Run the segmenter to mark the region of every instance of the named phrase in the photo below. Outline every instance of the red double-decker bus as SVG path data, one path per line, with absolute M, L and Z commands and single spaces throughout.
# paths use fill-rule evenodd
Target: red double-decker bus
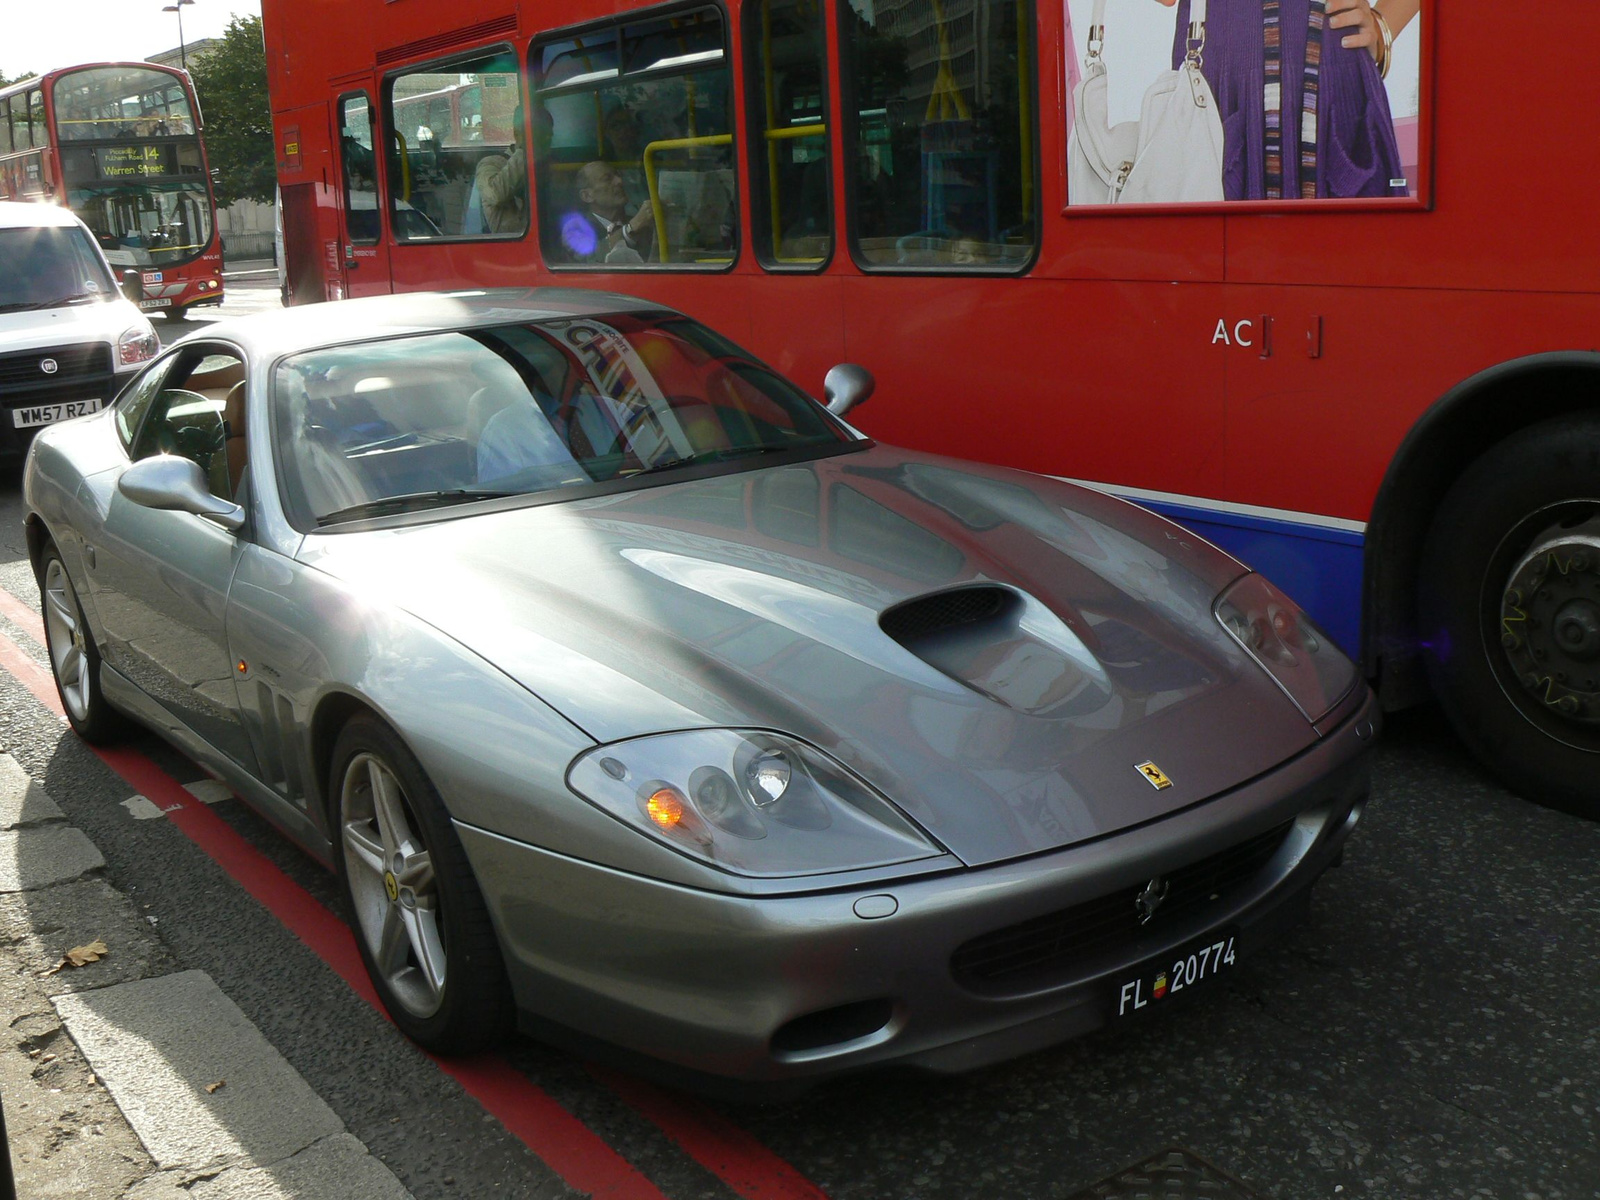
M 1587 77 L 1600 7 L 1560 4 L 1537 18 L 1539 36 L 1507 36 L 1502 9 L 1483 0 L 1209 0 L 735 0 L 638 6 L 619 0 L 459 0 L 448 7 L 361 0 L 263 0 L 291 301 L 427 288 L 566 282 L 652 296 L 710 322 L 812 387 L 839 360 L 867 364 L 879 382 L 862 427 L 885 440 L 1094 483 L 1173 516 L 1277 579 L 1360 661 L 1390 707 L 1436 695 L 1467 744 L 1530 798 L 1600 816 L 1600 258 L 1575 80 Z M 423 102 L 450 114 L 448 132 L 415 117 Z M 474 96 L 478 125 L 461 124 L 459 97 Z
M 93 230 L 109 262 L 120 271 L 137 269 L 142 285 L 140 308 L 179 319 L 189 308 L 222 303 L 222 252 L 197 100 L 186 72 L 149 63 L 101 63 L 62 68 L 0 90 L 0 199 L 49 201 L 67 206 Z

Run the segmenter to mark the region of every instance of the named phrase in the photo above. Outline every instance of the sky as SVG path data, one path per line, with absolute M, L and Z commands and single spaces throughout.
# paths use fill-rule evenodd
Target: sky
M 9 78 L 24 71 L 37 72 L 91 61 L 138 60 L 179 46 L 178 15 L 162 11 L 172 0 L 0 0 L 7 11 L 0 43 L 0 73 Z M 260 0 L 197 0 L 182 7 L 183 42 L 187 43 L 222 35 L 233 16 L 260 16 Z

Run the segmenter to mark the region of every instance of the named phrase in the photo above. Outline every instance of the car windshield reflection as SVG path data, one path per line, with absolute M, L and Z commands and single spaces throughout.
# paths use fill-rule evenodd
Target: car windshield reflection
M 600 317 L 565 318 L 342 345 L 290 357 L 278 367 L 274 384 L 275 420 L 288 508 L 304 528 L 449 507 L 476 500 L 607 484 L 623 489 L 649 475 L 652 483 L 686 468 L 726 463 L 733 469 L 760 466 L 767 455 L 848 447 L 853 438 L 812 400 L 725 340 L 678 315 L 625 313 Z

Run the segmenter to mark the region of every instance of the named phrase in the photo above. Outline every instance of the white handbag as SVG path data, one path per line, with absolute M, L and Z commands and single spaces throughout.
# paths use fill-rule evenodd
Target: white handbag
M 1069 204 L 1146 203 L 1184 203 L 1222 200 L 1223 131 L 1215 99 L 1201 71 L 1205 34 L 1206 0 L 1192 0 L 1185 63 L 1177 70 L 1163 71 L 1144 93 L 1140 120 L 1108 124 L 1107 71 L 1100 52 L 1104 44 L 1104 0 L 1095 0 L 1083 75 L 1074 93 L 1075 117 L 1068 148 Z

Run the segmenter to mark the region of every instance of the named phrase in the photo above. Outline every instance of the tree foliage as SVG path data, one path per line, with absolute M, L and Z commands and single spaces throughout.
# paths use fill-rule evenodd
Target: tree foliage
M 210 164 L 217 174 L 216 197 L 220 207 L 242 198 L 268 203 L 274 199 L 275 167 L 262 26 L 259 16 L 235 17 L 219 40 L 219 44 L 201 57 L 191 57 L 189 63 L 205 121 L 204 138 Z
M 38 73 L 34 72 L 25 71 L 8 78 L 4 72 L 0 72 L 0 88 L 6 87 L 10 84 L 19 82 L 26 79 L 32 78 Z

